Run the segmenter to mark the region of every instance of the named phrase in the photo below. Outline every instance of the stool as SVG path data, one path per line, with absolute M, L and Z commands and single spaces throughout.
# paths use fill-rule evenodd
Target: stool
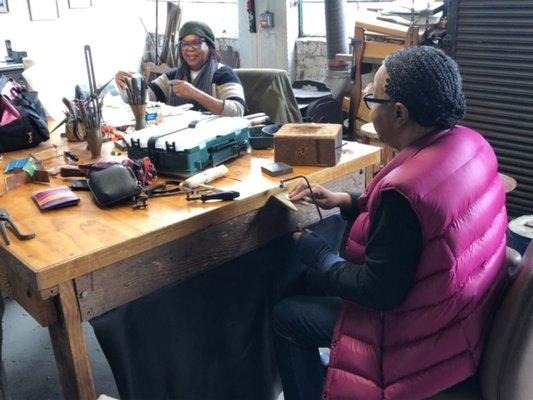
M 506 194 L 514 190 L 517 186 L 517 181 L 513 178 L 510 176 L 500 173 L 499 174 L 503 181 L 505 192 Z
M 383 147 L 382 155 L 381 159 L 381 163 L 376 172 L 383 166 L 390 162 L 394 156 L 394 151 L 392 147 L 385 143 L 381 141 L 374 127 L 373 123 L 367 123 L 362 125 L 359 130 L 361 135 L 363 144 L 370 144 L 371 141 L 376 142 Z M 374 176 L 374 168 L 372 166 L 367 167 L 366 180 L 367 185 Z

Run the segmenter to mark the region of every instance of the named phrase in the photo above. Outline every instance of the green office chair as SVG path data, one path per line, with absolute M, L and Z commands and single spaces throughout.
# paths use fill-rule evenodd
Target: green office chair
M 271 122 L 278 124 L 302 122 L 302 118 L 295 98 L 292 89 L 290 80 L 287 71 L 275 69 L 236 69 L 235 71 L 243 85 L 247 108 L 245 114 L 264 113 L 270 117 Z

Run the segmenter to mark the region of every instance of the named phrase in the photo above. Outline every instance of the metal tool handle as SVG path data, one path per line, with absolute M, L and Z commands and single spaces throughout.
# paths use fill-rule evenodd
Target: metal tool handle
M 7 245 L 9 245 L 10 241 L 7 234 L 7 227 L 11 229 L 18 239 L 23 240 L 27 240 L 35 238 L 35 233 L 24 234 L 20 232 L 17 226 L 14 221 L 11 217 L 9 213 L 4 209 L 0 209 L 0 234 L 4 239 Z
M 89 45 L 85 45 L 84 48 L 85 58 L 86 62 L 86 66 L 88 75 L 89 87 L 91 94 L 93 94 L 96 90 L 97 89 L 94 71 L 91 49 Z
M 8 226 L 19 240 L 29 240 L 35 238 L 35 233 L 31 233 L 25 234 L 20 231 L 15 223 L 11 217 L 9 217 L 8 221 L 9 225 Z
M 90 101 L 96 114 L 95 127 L 99 127 L 100 123 L 100 111 L 99 107 L 98 98 L 91 97 L 97 90 L 95 75 L 91 49 L 89 45 L 84 45 L 84 51 L 89 84 L 90 93 L 91 93 Z
M 8 238 L 7 232 L 4 221 L 0 221 L 0 233 L 4 240 L 7 246 L 8 245 L 10 244 L 9 236 Z
M 207 169 L 197 174 L 190 177 L 180 184 L 180 187 L 185 188 L 191 189 L 195 189 L 204 184 L 206 184 L 214 180 L 227 175 L 229 171 L 227 167 L 223 165 L 219 165 L 219 166 Z
M 204 202 L 210 200 L 218 200 L 227 201 L 232 200 L 240 196 L 240 193 L 236 191 L 222 191 L 222 192 L 207 194 L 202 194 L 200 197 L 201 201 Z

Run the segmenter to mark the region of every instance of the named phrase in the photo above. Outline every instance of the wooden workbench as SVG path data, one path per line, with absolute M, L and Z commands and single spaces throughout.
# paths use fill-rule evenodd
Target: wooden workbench
M 226 164 L 230 170 L 229 176 L 215 182 L 216 187 L 240 191 L 241 195 L 236 201 L 211 203 L 187 202 L 183 195 L 150 199 L 148 209 L 135 210 L 126 205 L 104 210 L 96 206 L 89 192 L 77 192 L 81 199 L 80 205 L 41 213 L 30 197 L 32 192 L 43 189 L 42 185 L 32 183 L 0 195 L 0 208 L 7 209 L 22 232 L 36 232 L 36 239 L 21 242 L 9 232 L 11 243 L 8 247 L 2 240 L 0 247 L 0 269 L 4 277 L 4 291 L 19 302 L 41 325 L 49 328 L 65 398 L 96 399 L 95 390 L 81 322 L 87 320 L 174 282 L 186 279 L 261 246 L 275 238 L 316 221 L 318 216 L 313 206 L 302 207 L 298 212 L 283 212 L 277 202 L 269 200 L 273 194 L 279 193 L 279 179 L 261 174 L 260 166 L 273 161 L 272 150 L 262 150 L 246 155 Z M 358 169 L 380 162 L 380 148 L 353 143 L 344 145 L 340 164 L 330 168 L 310 167 L 296 167 L 293 174 L 284 176 L 306 175 L 313 183 L 319 183 L 336 190 L 353 188 Z M 86 163 L 89 156 L 84 143 L 65 144 L 55 137 L 60 152 L 66 147 L 78 153 Z M 25 157 L 29 150 L 4 154 L 0 162 L 1 188 L 3 192 L 4 169 L 10 159 Z M 39 152 L 38 157 L 43 158 L 56 154 L 55 148 Z M 103 150 L 106 160 L 114 149 L 111 143 L 106 143 Z M 46 169 L 59 164 L 62 159 L 58 158 L 45 163 Z M 70 184 L 59 178 L 53 178 L 50 185 Z M 48 142 L 33 151 L 48 147 Z

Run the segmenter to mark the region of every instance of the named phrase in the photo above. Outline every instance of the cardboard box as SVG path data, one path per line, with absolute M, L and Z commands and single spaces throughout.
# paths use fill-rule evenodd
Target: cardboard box
M 284 124 L 274 136 L 274 156 L 276 162 L 284 162 L 290 165 L 327 166 L 335 166 L 339 160 L 341 155 L 342 137 L 342 126 L 339 124 L 330 124 L 304 123 L 302 124 Z

